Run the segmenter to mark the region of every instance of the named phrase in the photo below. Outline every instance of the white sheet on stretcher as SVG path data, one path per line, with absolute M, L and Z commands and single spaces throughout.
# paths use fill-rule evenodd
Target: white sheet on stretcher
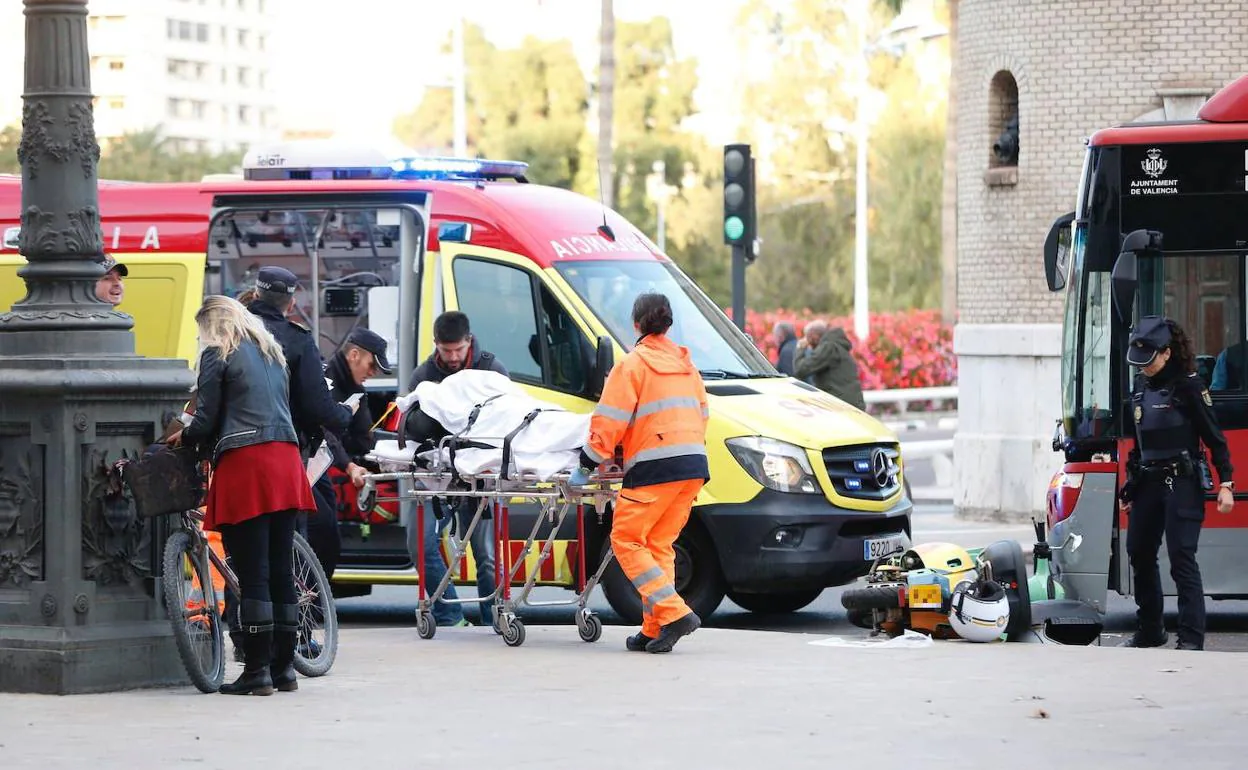
M 501 471 L 503 438 L 520 426 L 526 416 L 536 410 L 543 410 L 511 440 L 511 474 L 530 473 L 545 481 L 560 471 L 571 470 L 576 466 L 580 450 L 588 439 L 590 415 L 570 412 L 557 405 L 534 398 L 503 375 L 493 371 L 465 370 L 447 377 L 442 383 L 422 382 L 412 394 L 400 399 L 399 408 L 405 412 L 417 403 L 425 414 L 437 421 L 452 434 L 491 446 L 487 449 L 460 449 L 455 452 L 455 467 L 462 475 Z M 481 409 L 471 427 L 467 425 L 472 412 L 480 403 Z M 443 451 L 442 466 L 449 463 L 449 453 Z M 436 450 L 422 454 L 422 458 L 429 460 Z

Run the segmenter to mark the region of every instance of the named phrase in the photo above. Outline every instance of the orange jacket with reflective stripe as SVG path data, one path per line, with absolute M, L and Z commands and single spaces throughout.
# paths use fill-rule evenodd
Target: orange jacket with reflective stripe
M 622 445 L 626 487 L 635 487 L 692 479 L 710 480 L 705 441 L 708 417 L 707 396 L 703 381 L 686 348 L 675 344 L 664 335 L 648 335 L 640 340 L 634 350 L 614 367 L 607 378 L 600 401 L 591 418 L 589 439 L 584 452 L 591 460 L 600 463 L 611 457 L 617 445 Z

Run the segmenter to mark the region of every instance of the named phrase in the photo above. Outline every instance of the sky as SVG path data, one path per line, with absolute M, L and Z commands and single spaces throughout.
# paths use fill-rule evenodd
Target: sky
M 517 46 L 527 34 L 550 39 L 571 39 L 586 78 L 592 77 L 597 67 L 600 1 L 596 0 L 353 0 L 278 0 L 272 44 L 274 55 L 272 78 L 279 93 L 280 118 L 285 127 L 334 130 L 339 136 L 369 140 L 386 139 L 394 117 L 415 107 L 427 82 L 446 81 L 450 70 L 437 52 L 453 25 L 455 11 L 460 8 L 470 22 L 482 25 L 489 40 L 501 48 Z M 698 59 L 700 87 L 695 95 L 701 114 L 690 128 L 706 133 L 712 141 L 733 141 L 723 132 L 730 131 L 733 63 L 731 22 L 742 0 L 614 0 L 616 19 L 630 21 L 666 15 L 672 22 L 676 55 Z

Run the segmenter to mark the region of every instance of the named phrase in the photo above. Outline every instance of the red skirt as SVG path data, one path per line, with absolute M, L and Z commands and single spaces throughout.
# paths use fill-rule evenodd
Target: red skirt
M 223 525 L 236 524 L 267 513 L 282 511 L 315 511 L 316 506 L 297 445 L 283 442 L 268 442 L 226 451 L 222 454 L 212 475 L 206 498 L 205 530 L 217 530 Z

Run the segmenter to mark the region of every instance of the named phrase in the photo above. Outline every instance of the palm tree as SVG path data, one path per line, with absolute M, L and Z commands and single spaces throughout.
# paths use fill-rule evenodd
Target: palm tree
M 600 47 L 598 102 L 598 132 L 597 155 L 599 170 L 599 184 L 604 205 L 610 208 L 613 204 L 613 107 L 615 68 L 614 43 L 615 34 L 614 25 L 613 0 L 601 0 Z

